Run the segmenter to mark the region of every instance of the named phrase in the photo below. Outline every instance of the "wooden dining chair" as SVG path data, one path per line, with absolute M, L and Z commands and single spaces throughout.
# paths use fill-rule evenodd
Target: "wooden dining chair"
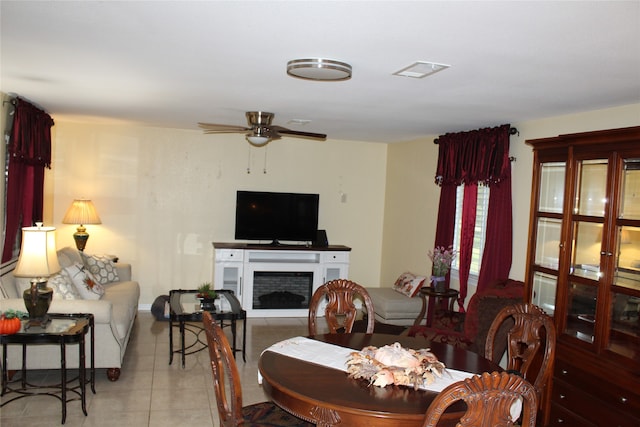
M 550 387 L 553 370 L 556 342 L 556 331 L 552 318 L 536 305 L 528 303 L 520 303 L 505 307 L 498 313 L 489 330 L 485 348 L 485 357 L 491 360 L 499 359 L 502 355 L 495 353 L 496 337 L 503 324 L 508 322 L 512 325 L 507 331 L 507 370 L 517 371 L 534 386 L 536 390 L 541 414 L 539 418 L 541 425 L 548 425 L 550 410 Z
M 344 279 L 337 279 L 326 283 L 318 288 L 314 293 L 310 301 L 308 317 L 308 326 L 310 335 L 315 335 L 317 332 L 317 313 L 322 302 L 326 300 L 327 304 L 324 310 L 325 318 L 329 328 L 329 333 L 351 333 L 357 314 L 357 309 L 354 303 L 354 299 L 359 297 L 363 301 L 367 316 L 367 322 L 366 333 L 373 333 L 375 319 L 373 302 L 369 294 L 364 287 L 354 282 Z
M 496 372 L 490 373 L 486 372 L 450 385 L 437 395 L 428 408 L 423 427 L 435 427 L 446 409 L 453 404 L 461 400 L 466 403 L 467 408 L 456 427 L 501 427 L 514 426 L 519 419 L 521 427 L 535 427 L 537 410 L 537 394 L 534 388 L 529 382 L 517 375 L 504 372 Z
M 230 345 L 220 326 L 210 312 L 204 311 L 203 316 L 203 322 L 206 334 L 209 351 L 219 418 L 221 427 L 235 427 L 239 426 L 254 427 L 309 427 L 313 425 L 290 414 L 280 408 L 272 402 L 263 402 L 243 407 L 241 384 L 239 373 Z

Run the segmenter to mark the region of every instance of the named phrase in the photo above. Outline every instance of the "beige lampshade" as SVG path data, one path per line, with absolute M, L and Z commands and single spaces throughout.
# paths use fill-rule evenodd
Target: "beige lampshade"
M 55 227 L 42 227 L 40 223 L 37 227 L 26 227 L 22 228 L 22 238 L 20 255 L 13 273 L 17 277 L 26 277 L 37 278 L 48 277 L 60 271 L 61 268 L 59 264 L 56 252 L 55 231 Z
M 94 205 L 91 200 L 85 199 L 75 199 L 67 211 L 62 221 L 65 224 L 79 224 L 83 225 L 90 224 L 101 224 L 101 220 Z

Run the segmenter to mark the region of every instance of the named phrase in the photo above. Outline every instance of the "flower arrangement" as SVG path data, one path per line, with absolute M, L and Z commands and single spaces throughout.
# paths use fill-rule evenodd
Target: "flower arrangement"
M 217 293 L 211 288 L 211 284 L 209 282 L 205 282 L 200 285 L 197 289 L 198 293 L 196 294 L 197 298 L 210 299 L 216 299 L 217 297 Z
M 456 252 L 451 245 L 449 248 L 439 247 L 434 248 L 433 250 L 428 252 L 428 255 L 431 260 L 433 264 L 432 273 L 434 277 L 444 277 L 449 272 L 452 263 L 456 255 Z

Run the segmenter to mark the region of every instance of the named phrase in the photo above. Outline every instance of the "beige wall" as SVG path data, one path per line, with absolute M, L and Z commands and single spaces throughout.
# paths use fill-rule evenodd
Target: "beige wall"
M 430 275 L 431 263 L 427 256 L 427 251 L 433 247 L 439 200 L 439 188 L 434 183 L 435 170 L 437 165 L 438 147 L 432 142 L 437 136 L 427 138 L 405 143 L 390 144 L 388 152 L 387 173 L 387 192 L 385 204 L 385 215 L 381 275 L 381 287 L 391 286 L 395 280 L 402 272 L 409 271 L 417 274 Z
M 331 244 L 352 246 L 350 278 L 365 284 L 378 284 L 382 242 L 387 145 L 342 141 L 318 142 L 288 138 L 273 142 L 265 149 L 251 148 L 242 135 L 204 135 L 199 131 L 154 128 L 116 124 L 79 124 L 57 118 L 55 129 L 55 153 L 53 163 L 54 224 L 58 229 L 58 246 L 74 245 L 72 238 L 75 226 L 61 224 L 61 219 L 73 198 L 86 197 L 94 201 L 102 220 L 103 225 L 87 226 L 90 236 L 86 253 L 112 253 L 133 264 L 135 278 L 142 284 L 141 304 L 151 304 L 154 298 L 174 288 L 193 288 L 212 277 L 212 241 L 234 241 L 235 192 L 240 189 L 275 191 L 311 192 L 320 194 L 319 228 L 326 229 Z
M 235 190 L 242 189 L 306 192 L 320 193 L 320 227 L 327 230 L 330 243 L 352 246 L 350 278 L 369 286 L 389 286 L 400 273 L 407 270 L 428 275 L 431 267 L 426 254 L 434 242 L 439 189 L 433 182 L 438 148 L 433 143 L 434 135 L 418 140 L 390 145 L 348 141 L 313 142 L 300 139 L 284 139 L 270 144 L 267 149 L 251 149 L 241 135 L 212 136 L 195 131 L 142 127 L 118 123 L 76 123 L 54 116 L 52 170 L 47 172 L 45 195 L 45 222 L 58 227 L 58 247 L 73 245 L 74 226 L 61 224 L 61 219 L 72 199 L 85 196 L 94 199 L 103 221 L 103 225 L 86 227 L 91 235 L 87 248 L 87 253 L 113 253 L 134 265 L 134 275 L 142 287 L 141 304 L 150 304 L 156 296 L 178 287 L 189 288 L 212 278 L 212 241 L 233 241 L 234 206 Z M 514 252 L 511 278 L 524 279 L 531 182 L 532 154 L 525 140 L 567 133 L 640 125 L 640 104 L 513 124 L 521 133 L 512 137 L 510 154 L 518 159 L 513 165 L 514 205 Z
M 433 246 L 439 196 L 439 189 L 434 183 L 437 154 L 437 147 L 433 142 L 434 136 L 423 140 L 390 145 L 388 153 L 387 182 L 387 197 L 385 205 L 385 224 L 383 246 L 383 259 L 381 277 L 385 286 L 391 286 L 395 278 L 404 271 L 412 271 L 416 273 L 429 274 L 432 267 L 426 253 Z M 640 104 L 511 124 L 519 130 L 519 135 L 512 136 L 510 142 L 510 155 L 517 158 L 512 164 L 513 204 L 513 260 L 510 277 L 523 281 L 526 268 L 525 262 L 528 238 L 529 215 L 532 166 L 533 157 L 531 147 L 525 144 L 525 140 L 555 136 L 562 134 L 640 125 Z

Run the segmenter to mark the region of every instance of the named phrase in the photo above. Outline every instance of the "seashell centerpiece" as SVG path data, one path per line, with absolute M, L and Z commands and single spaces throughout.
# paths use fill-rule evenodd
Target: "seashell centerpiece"
M 436 356 L 427 349 L 416 350 L 404 348 L 397 341 L 396 343 L 378 348 L 374 346 L 365 347 L 360 352 L 352 352 L 347 362 L 347 372 L 350 378 L 368 380 L 370 384 L 380 387 L 384 387 L 388 385 L 396 385 L 409 386 L 417 389 L 432 383 L 446 371 L 445 365 L 438 360 Z

